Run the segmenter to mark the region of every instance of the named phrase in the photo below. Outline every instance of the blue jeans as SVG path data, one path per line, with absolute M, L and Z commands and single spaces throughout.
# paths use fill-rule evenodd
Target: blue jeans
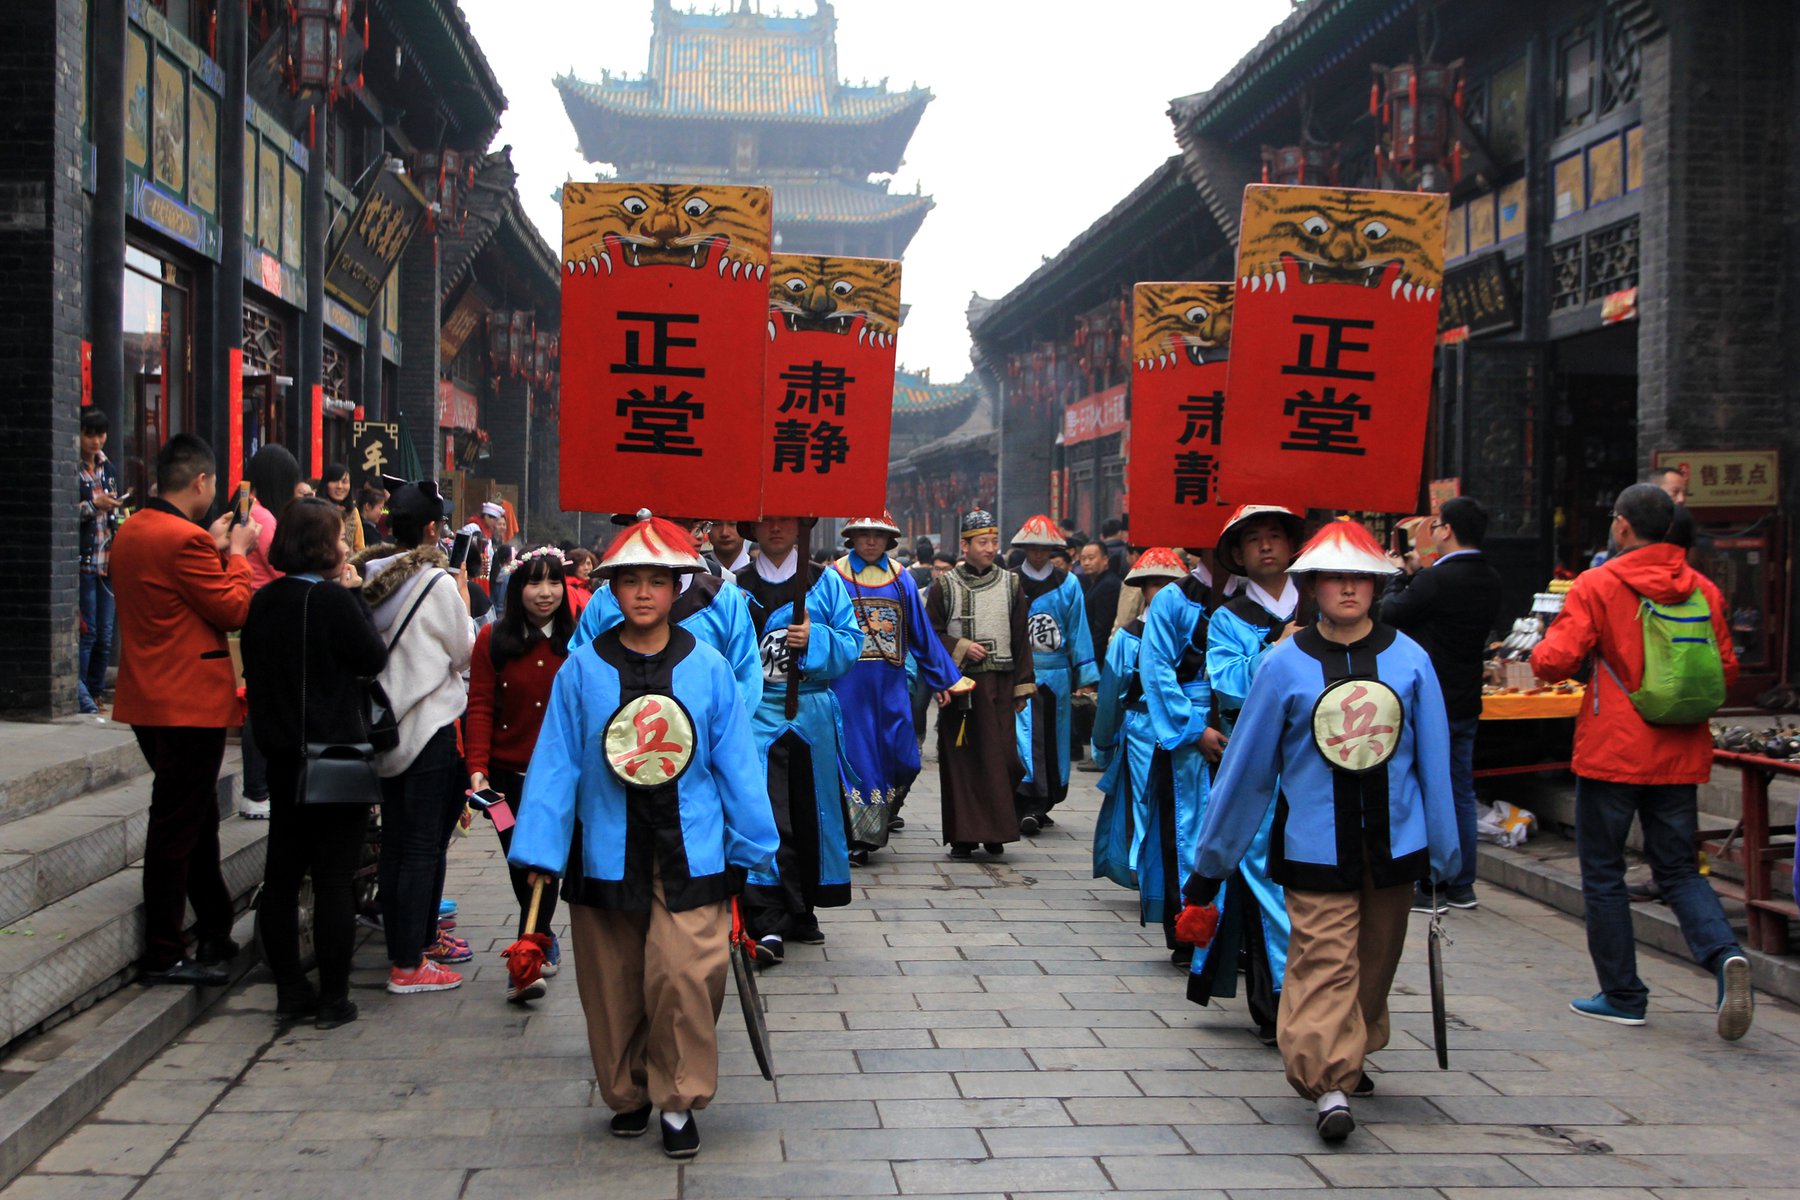
M 85 572 L 79 573 L 79 606 L 82 625 L 79 641 L 78 695 L 82 712 L 96 712 L 99 698 L 105 690 L 106 674 L 110 662 L 115 616 L 115 599 L 108 577 Z
M 1645 852 L 1665 900 L 1676 915 L 1694 961 L 1713 972 L 1725 957 L 1740 950 L 1711 885 L 1698 873 L 1696 857 L 1697 805 L 1695 785 L 1633 785 L 1577 777 L 1576 829 L 1589 949 L 1601 989 L 1609 1002 L 1623 1011 L 1641 1015 L 1647 1008 L 1648 990 L 1637 974 L 1629 895 L 1624 881 L 1626 840 L 1634 815 L 1642 826 Z
M 1480 717 L 1464 718 L 1449 721 L 1450 745 L 1450 772 L 1461 859 L 1460 871 L 1449 883 L 1453 888 L 1473 887 L 1477 874 L 1477 798 L 1473 773 L 1474 748 Z

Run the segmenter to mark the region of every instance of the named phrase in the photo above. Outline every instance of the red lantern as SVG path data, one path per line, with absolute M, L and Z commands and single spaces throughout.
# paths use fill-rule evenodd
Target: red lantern
M 411 174 L 432 210 L 428 227 L 435 228 L 439 219 L 461 230 L 466 214 L 463 206 L 466 201 L 465 172 L 472 169 L 472 161 L 456 150 L 447 147 L 439 149 L 420 152 Z
M 489 366 L 497 377 L 506 373 L 510 368 L 510 332 L 511 312 L 507 310 L 495 310 L 488 313 L 488 346 Z
M 1337 143 L 1328 144 L 1308 141 L 1298 145 L 1275 147 L 1266 145 L 1262 147 L 1262 182 L 1294 186 L 1332 186 L 1337 184 L 1339 175 L 1339 147 Z
M 1455 117 L 1460 110 L 1462 87 L 1462 60 L 1444 64 L 1408 62 L 1398 66 L 1374 65 L 1376 91 L 1386 94 L 1381 109 L 1382 129 L 1377 151 L 1377 168 L 1394 173 L 1400 183 L 1425 190 L 1444 190 L 1460 172 L 1460 147 L 1455 138 Z
M 334 92 L 342 77 L 343 35 L 348 17 L 348 0 L 288 0 L 287 72 L 290 89 L 314 88 Z
M 533 314 L 525 311 L 517 311 L 512 314 L 509 335 L 509 370 L 513 377 L 519 378 L 529 370 L 532 341 Z

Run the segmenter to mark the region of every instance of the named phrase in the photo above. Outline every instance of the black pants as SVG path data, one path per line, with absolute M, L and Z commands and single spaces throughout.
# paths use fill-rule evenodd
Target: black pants
M 306 983 L 300 960 L 297 900 L 302 878 L 310 873 L 313 882 L 314 934 L 321 1000 L 329 1004 L 346 1000 L 354 943 L 355 909 L 353 880 L 369 824 L 369 806 L 354 804 L 299 805 L 298 801 L 299 754 L 272 754 L 267 759 L 271 811 L 264 884 L 258 915 L 263 946 L 281 998 L 302 995 Z
M 453 723 L 437 730 L 402 774 L 383 780 L 383 830 L 378 871 L 384 932 L 390 962 L 408 969 L 419 965 L 425 951 L 436 939 L 437 909 L 442 898 L 448 841 L 465 802 L 462 789 L 466 786 Z
M 746 923 L 753 936 L 773 934 L 786 936 L 817 928 L 813 913 L 818 891 L 820 843 L 811 747 L 792 732 L 785 733 L 769 748 L 767 778 L 773 814 L 780 836 L 776 860 L 779 883 L 772 885 L 747 885 L 743 905 Z
M 191 902 L 196 916 L 195 933 L 201 939 L 228 938 L 232 923 L 232 901 L 221 874 L 217 782 L 225 746 L 224 728 L 133 726 L 133 731 L 153 774 L 143 873 L 145 916 L 145 952 L 140 966 L 149 971 L 165 970 L 187 955 L 183 929 L 186 907 Z
M 488 771 L 489 787 L 505 796 L 516 817 L 521 812 L 525 774 L 492 765 Z M 526 919 L 529 909 L 532 889 L 527 880 L 527 871 L 508 864 L 509 879 L 519 905 L 518 936 L 522 937 L 527 932 Z M 536 928 L 540 932 L 550 932 L 557 905 L 557 888 L 547 884 L 543 891 Z M 503 855 L 509 852 L 514 826 L 498 833 Z M 571 862 L 571 867 L 578 869 L 580 864 Z

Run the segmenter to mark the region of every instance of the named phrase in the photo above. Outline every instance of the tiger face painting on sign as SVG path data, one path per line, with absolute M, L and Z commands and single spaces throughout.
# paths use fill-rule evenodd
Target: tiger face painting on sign
M 1442 194 L 1252 185 L 1244 192 L 1227 397 L 1232 416 L 1222 446 L 1224 492 L 1228 498 L 1284 497 L 1290 505 L 1411 513 L 1418 503 L 1442 271 L 1447 198 Z
M 717 511 L 756 512 L 762 486 L 758 461 L 743 448 L 757 443 L 761 426 L 772 205 L 768 189 L 719 185 L 571 182 L 563 188 L 562 391 L 560 426 L 560 494 L 564 509 L 593 512 L 636 511 L 651 480 L 658 496 L 707 496 Z
M 775 254 L 769 278 L 763 429 L 763 512 L 800 516 L 820 516 L 847 511 L 880 511 L 884 508 L 900 307 L 900 263 L 893 260 Z
M 1133 539 L 1147 545 L 1211 546 L 1232 508 L 1220 496 L 1220 455 L 1225 419 L 1227 364 L 1232 329 L 1233 285 L 1229 283 L 1148 282 L 1135 285 L 1133 325 L 1132 435 L 1135 452 L 1127 463 L 1127 492 L 1130 497 Z

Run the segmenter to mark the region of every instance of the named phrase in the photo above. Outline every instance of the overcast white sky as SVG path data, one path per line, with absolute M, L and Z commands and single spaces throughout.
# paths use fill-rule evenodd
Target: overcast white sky
M 900 362 L 948 383 L 969 368 L 965 310 L 970 294 L 1003 295 L 1121 199 L 1176 147 L 1165 111 L 1169 99 L 1208 88 L 1292 9 L 1285 0 L 836 0 L 840 74 L 853 82 L 886 78 L 895 89 L 917 82 L 935 92 L 891 187 L 909 194 L 917 181 L 937 202 L 905 256 L 903 299 L 912 306 L 900 343 Z M 603 69 L 641 75 L 647 64 L 653 0 L 460 0 L 464 10 L 511 103 L 495 144 L 511 144 L 526 208 L 551 246 L 560 246 L 560 214 L 549 193 L 566 178 L 593 178 L 551 80 L 559 71 L 597 80 Z M 813 0 L 780 0 L 783 12 L 812 12 Z

